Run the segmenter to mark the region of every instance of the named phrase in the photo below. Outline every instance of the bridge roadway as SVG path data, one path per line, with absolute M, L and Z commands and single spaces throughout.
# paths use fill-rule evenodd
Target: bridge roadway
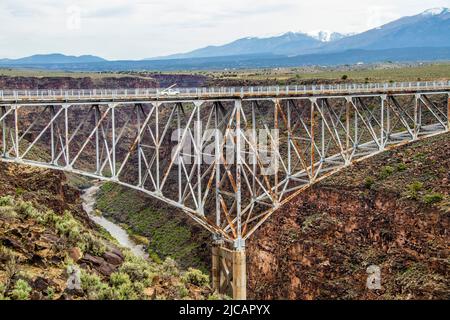
M 239 87 L 203 88 L 179 88 L 166 90 L 157 88 L 145 89 L 106 89 L 44 90 L 0 90 L 0 103 L 14 104 L 63 103 L 77 103 L 81 104 L 95 102 L 107 103 L 116 102 L 134 102 L 159 101 L 170 102 L 183 101 L 206 100 L 219 101 L 236 99 L 249 100 L 265 99 L 272 97 L 280 99 L 287 98 L 320 96 L 327 97 L 358 96 L 367 96 L 385 94 L 410 94 L 418 92 L 424 93 L 431 92 L 440 92 L 444 94 L 450 90 L 450 81 L 435 81 L 433 82 L 417 82 L 350 84 L 324 85 L 298 86 Z

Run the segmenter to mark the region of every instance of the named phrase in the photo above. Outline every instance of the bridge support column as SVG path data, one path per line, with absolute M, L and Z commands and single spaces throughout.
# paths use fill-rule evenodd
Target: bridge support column
M 212 287 L 214 291 L 221 293 L 220 282 L 220 265 L 221 261 L 220 256 L 220 247 L 218 244 L 214 243 L 212 247 Z
M 247 284 L 246 269 L 246 257 L 245 248 L 241 249 L 237 249 L 233 251 L 233 300 L 246 300 L 246 294 L 247 296 L 246 288 Z
M 246 256 L 245 247 L 231 249 L 227 248 L 223 242 L 215 241 L 212 250 L 212 286 L 213 290 L 221 294 L 224 294 L 230 296 L 236 300 L 246 300 L 247 293 L 246 290 L 247 285 L 246 266 Z

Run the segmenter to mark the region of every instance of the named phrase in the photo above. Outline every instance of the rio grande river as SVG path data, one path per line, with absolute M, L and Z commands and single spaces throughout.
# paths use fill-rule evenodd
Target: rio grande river
M 81 197 L 82 201 L 83 208 L 88 214 L 90 219 L 100 226 L 107 230 L 111 235 L 111 236 L 117 240 L 120 245 L 129 249 L 136 255 L 145 258 L 149 257 L 145 251 L 142 245 L 138 245 L 130 238 L 128 234 L 123 228 L 101 216 L 96 215 L 94 211 L 96 198 L 95 196 L 101 186 L 97 184 L 93 184 L 95 185 L 83 191 L 83 193 Z

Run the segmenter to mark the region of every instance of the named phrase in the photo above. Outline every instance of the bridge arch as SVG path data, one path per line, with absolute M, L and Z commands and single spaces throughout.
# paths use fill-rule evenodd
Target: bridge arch
M 266 96 L 263 89 L 245 95 L 241 89 L 238 99 L 231 90 L 216 97 L 154 99 L 138 97 L 117 100 L 114 96 L 91 94 L 88 99 L 72 97 L 61 102 L 52 95 L 38 95 L 39 99 L 24 98 L 13 101 L 0 101 L 0 161 L 60 170 L 122 185 L 145 193 L 183 211 L 213 234 L 217 245 L 213 251 L 213 282 L 215 288 L 225 291 L 233 282 L 234 297 L 245 297 L 245 241 L 281 206 L 307 188 L 355 162 L 360 161 L 397 146 L 448 131 L 450 106 L 448 87 L 407 89 L 393 92 L 380 85 L 377 92 L 350 92 L 319 94 L 297 91 L 281 95 L 279 89 Z

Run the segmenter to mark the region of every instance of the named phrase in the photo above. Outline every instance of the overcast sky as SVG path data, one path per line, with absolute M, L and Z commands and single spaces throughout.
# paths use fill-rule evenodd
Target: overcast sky
M 98 55 L 108 59 L 139 59 L 187 51 L 208 45 L 223 44 L 246 36 L 265 36 L 290 31 L 299 31 L 310 32 L 320 30 L 328 30 L 346 33 L 364 31 L 406 15 L 413 15 L 433 7 L 450 7 L 450 0 L 265 0 L 31 0 L 0 0 L 0 58 L 16 58 L 38 53 L 52 53 L 57 52 L 74 55 L 89 54 Z

